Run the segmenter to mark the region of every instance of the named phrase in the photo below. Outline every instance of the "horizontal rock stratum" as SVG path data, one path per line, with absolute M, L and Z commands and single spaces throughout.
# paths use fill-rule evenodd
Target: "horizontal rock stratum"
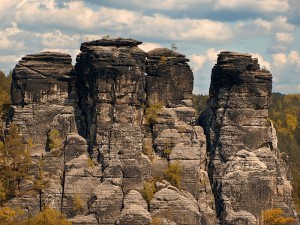
M 12 207 L 21 207 L 28 216 L 34 215 L 46 206 L 62 211 L 73 224 L 80 225 L 146 224 L 233 225 L 254 225 L 259 223 L 262 211 L 276 206 L 285 210 L 286 215 L 296 217 L 291 196 L 292 191 L 285 162 L 280 158 L 275 131 L 268 117 L 272 84 L 272 76 L 269 71 L 261 70 L 257 60 L 248 54 L 221 52 L 212 73 L 210 92 L 210 106 L 200 118 L 202 127 L 198 125 L 192 105 L 193 73 L 184 55 L 165 48 L 155 49 L 146 53 L 137 46 L 143 42 L 119 38 L 98 40 L 82 43 L 75 67 L 71 66 L 71 58 L 68 54 L 47 52 L 25 56 L 13 69 L 12 100 L 9 122 L 19 125 L 24 141 L 33 140 L 35 145 L 31 150 L 33 165 L 30 171 L 31 180 L 24 180 L 20 185 L 21 195 L 10 200 L 7 204 Z M 45 185 L 41 192 L 34 191 L 34 181 L 42 160 Z M 53 145 L 53 134 L 62 145 Z

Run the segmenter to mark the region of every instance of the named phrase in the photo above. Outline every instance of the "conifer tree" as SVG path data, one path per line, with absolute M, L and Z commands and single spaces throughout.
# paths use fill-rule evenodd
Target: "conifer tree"
M 29 151 L 26 146 L 23 142 L 18 130 L 18 126 L 12 124 L 8 132 L 5 136 L 5 141 L 0 142 L 0 185 L 1 183 L 5 194 L 5 199 L 9 199 L 16 196 L 20 193 L 20 182 L 29 177 L 28 172 L 29 168 L 31 165 L 31 160 Z

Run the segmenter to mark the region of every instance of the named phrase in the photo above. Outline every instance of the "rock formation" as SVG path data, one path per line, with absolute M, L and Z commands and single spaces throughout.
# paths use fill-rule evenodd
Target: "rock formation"
M 285 164 L 281 158 L 278 151 L 276 133 L 268 116 L 268 108 L 271 103 L 272 76 L 268 70 L 260 69 L 257 59 L 253 59 L 251 55 L 228 52 L 220 52 L 217 62 L 212 71 L 210 91 L 210 106 L 202 116 L 201 122 L 205 129 L 209 154 L 209 165 L 208 170 L 216 202 L 217 214 L 221 224 L 259 224 L 263 210 L 273 208 L 282 208 L 290 216 L 295 216 L 291 196 L 292 190 Z
M 13 207 L 18 205 L 27 210 L 28 216 L 35 214 L 46 205 L 61 210 L 75 224 L 151 224 L 153 219 L 172 224 L 215 224 L 214 202 L 205 168 L 206 154 L 206 141 L 201 127 L 195 125 L 195 110 L 191 108 L 192 98 L 193 76 L 184 55 L 165 49 L 157 49 L 147 54 L 137 47 L 141 42 L 131 39 L 103 39 L 83 43 L 74 69 L 69 55 L 58 53 L 41 53 L 24 57 L 13 71 L 12 97 L 14 105 L 11 110 L 11 122 L 19 125 L 25 142 L 33 141 L 35 145 L 31 152 L 33 160 L 32 181 L 25 184 L 26 190 L 35 189 L 34 183 L 42 170 L 44 184 L 42 190 L 27 193 L 20 197 L 10 200 L 9 205 Z M 165 170 L 172 164 L 181 165 L 177 175 L 180 182 L 180 190 L 166 180 Z M 145 200 L 145 187 L 149 183 L 153 183 L 153 198 Z M 156 104 L 160 105 L 154 113 L 155 117 L 151 121 L 148 111 Z
M 292 216 L 291 188 L 286 176 L 284 162 L 277 157 L 276 134 L 267 118 L 267 108 L 270 103 L 271 83 L 271 73 L 259 69 L 258 63 L 249 56 L 230 53 L 221 53 L 218 62 L 213 71 L 210 93 L 211 97 L 211 105 L 202 120 L 207 137 L 202 128 L 196 124 L 195 111 L 192 107 L 193 74 L 184 55 L 170 50 L 161 48 L 146 53 L 137 47 L 141 42 L 131 39 L 104 39 L 83 43 L 74 69 L 69 55 L 49 52 L 25 56 L 13 70 L 12 98 L 13 102 L 10 115 L 10 122 L 18 124 L 25 143 L 34 142 L 31 152 L 33 164 L 30 174 L 32 178 L 20 184 L 24 194 L 9 201 L 8 205 L 12 207 L 19 206 L 26 211 L 28 216 L 33 215 L 47 206 L 60 210 L 76 225 L 151 224 L 170 224 L 211 225 L 217 224 L 217 215 L 222 224 L 253 224 L 257 221 L 262 210 L 272 206 L 279 206 Z M 37 189 L 36 180 L 43 181 Z M 259 201 L 252 201 L 259 196 Z

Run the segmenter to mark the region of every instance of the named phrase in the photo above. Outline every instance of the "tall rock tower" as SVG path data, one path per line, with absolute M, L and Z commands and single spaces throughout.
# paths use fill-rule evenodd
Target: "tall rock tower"
M 248 54 L 242 54 L 230 52 L 221 52 L 218 56 L 217 63 L 212 70 L 210 92 L 210 106 L 202 116 L 200 120 L 205 130 L 210 157 L 208 170 L 216 202 L 217 214 L 221 224 L 231 225 L 238 224 L 258 224 L 261 218 L 262 211 L 271 208 L 282 208 L 290 216 L 294 216 L 292 197 L 292 188 L 290 183 L 286 164 L 281 158 L 278 150 L 276 133 L 268 116 L 268 108 L 271 103 L 272 76 L 268 70 L 260 69 L 257 59 L 253 58 Z

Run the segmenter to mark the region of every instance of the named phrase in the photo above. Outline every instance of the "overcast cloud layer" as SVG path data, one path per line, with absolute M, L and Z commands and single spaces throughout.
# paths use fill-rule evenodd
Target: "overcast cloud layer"
M 170 47 L 173 42 L 177 45 L 178 51 L 185 54 L 190 60 L 190 64 L 193 69 L 195 78 L 194 93 L 208 94 L 211 70 L 216 60 L 218 53 L 223 50 L 250 53 L 257 57 L 261 66 L 270 70 L 274 78 L 273 92 L 300 93 L 300 0 L 163 0 L 85 0 L 1 0 L 0 9 L 0 69 L 8 73 L 24 55 L 44 51 L 61 51 L 71 54 L 74 60 L 79 51 L 80 43 L 90 40 L 99 39 L 106 35 L 113 37 L 129 37 L 143 41 L 141 48 L 147 51 L 157 47 Z

